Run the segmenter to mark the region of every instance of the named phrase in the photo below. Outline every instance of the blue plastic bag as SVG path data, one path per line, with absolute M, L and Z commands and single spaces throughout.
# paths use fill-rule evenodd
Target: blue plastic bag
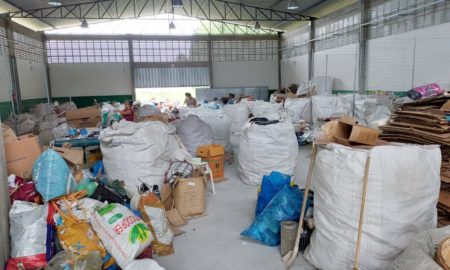
M 32 169 L 33 180 L 35 184 L 35 187 L 42 197 L 44 201 L 48 201 L 52 199 L 72 193 L 75 189 L 75 182 L 68 166 L 62 157 L 52 149 L 49 149 L 41 154 L 35 162 Z
M 266 245 L 273 246 L 279 245 L 280 241 L 280 223 L 287 220 L 298 221 L 300 214 L 301 206 L 303 199 L 304 193 L 296 187 L 292 187 L 288 185 L 284 185 L 283 187 L 270 202 L 263 211 L 248 228 L 241 233 L 241 236 L 245 236 L 261 242 Z M 309 201 L 307 205 L 309 207 Z
M 264 175 L 261 186 L 261 190 L 259 194 L 256 207 L 255 216 L 259 215 L 269 203 L 276 194 L 281 190 L 284 185 L 289 185 L 291 180 L 291 176 L 280 173 L 281 172 L 272 171 L 270 175 Z

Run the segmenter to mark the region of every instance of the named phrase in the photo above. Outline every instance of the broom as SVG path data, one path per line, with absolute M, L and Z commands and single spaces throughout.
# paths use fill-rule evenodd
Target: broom
M 298 254 L 300 237 L 303 230 L 303 224 L 305 213 L 307 200 L 310 188 L 313 170 L 315 162 L 317 151 L 317 145 L 313 143 L 312 153 L 309 166 L 308 172 L 307 181 L 305 186 L 304 195 L 300 216 L 299 225 L 297 231 L 295 244 L 293 250 L 289 251 L 286 255 L 282 257 L 282 260 L 285 265 L 286 269 L 290 268 L 294 262 Z

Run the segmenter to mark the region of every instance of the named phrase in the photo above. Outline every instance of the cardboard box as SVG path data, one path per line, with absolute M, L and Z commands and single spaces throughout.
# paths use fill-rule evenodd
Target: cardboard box
M 338 143 L 349 146 L 361 144 L 366 145 L 370 145 L 372 146 L 377 144 L 378 138 L 380 133 L 376 130 L 365 126 L 357 125 L 356 123 L 356 119 L 349 116 L 342 116 L 334 125 L 332 129 L 334 139 Z
M 203 214 L 205 213 L 206 199 L 206 184 L 207 186 L 206 178 L 203 172 L 199 169 L 195 169 L 193 173 L 193 177 L 189 178 L 180 178 L 174 183 L 173 194 L 174 205 L 182 217 L 186 218 L 194 216 Z
M 84 158 L 84 154 L 83 150 L 79 149 L 75 149 L 59 147 L 53 147 L 53 150 L 60 154 L 68 164 L 70 166 L 75 166 L 79 165 L 81 166 L 84 162 L 83 163 Z
M 16 135 L 14 131 L 8 126 L 4 124 L 2 124 L 3 142 L 4 144 L 9 143 L 10 143 L 14 142 L 18 140 Z
M 156 114 L 154 115 L 141 117 L 139 118 L 139 122 L 154 121 L 159 121 L 166 124 L 169 122 L 169 115 L 164 113 L 159 113 L 161 114 Z
M 101 122 L 101 112 L 99 108 L 95 107 L 90 107 L 86 108 L 78 109 L 66 111 L 66 118 L 69 125 L 75 128 L 79 128 L 96 127 L 99 122 Z
M 5 144 L 6 165 L 8 174 L 14 174 L 18 176 L 26 179 L 30 179 L 32 175 L 32 168 L 35 161 L 39 156 L 42 152 L 38 137 L 34 135 L 30 134 L 25 134 L 27 135 L 20 136 L 17 141 Z
M 198 147 L 197 152 L 197 156 L 202 158 L 203 161 L 208 163 L 212 173 L 214 182 L 221 182 L 225 179 L 224 176 L 224 167 L 225 153 L 223 145 L 217 144 L 209 144 Z

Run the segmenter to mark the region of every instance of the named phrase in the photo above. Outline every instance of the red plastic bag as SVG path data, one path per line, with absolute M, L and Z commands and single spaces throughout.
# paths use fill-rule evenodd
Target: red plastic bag
M 17 176 L 16 175 L 15 181 L 16 187 L 14 188 L 9 187 L 9 191 L 10 201 L 11 204 L 16 200 L 26 201 L 41 204 L 42 202 L 40 195 L 36 192 L 33 181 L 27 181 Z
M 13 258 L 9 258 L 6 265 L 6 270 L 31 270 L 44 269 L 46 265 L 46 255 L 44 254 L 41 254 L 37 255 L 23 257 Z

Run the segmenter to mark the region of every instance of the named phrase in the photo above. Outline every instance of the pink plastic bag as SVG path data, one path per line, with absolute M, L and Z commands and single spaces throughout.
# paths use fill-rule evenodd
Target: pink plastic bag
M 445 91 L 436 83 L 431 83 L 433 84 L 423 85 L 425 86 L 416 87 L 412 89 L 407 92 L 408 97 L 414 100 L 423 99 L 438 96 L 444 93 Z
M 36 192 L 33 181 L 27 181 L 17 176 L 16 175 L 15 182 L 16 186 L 15 188 L 9 187 L 9 194 L 11 206 L 14 201 L 14 200 L 18 200 L 31 202 L 39 204 L 42 202 L 40 195 Z

